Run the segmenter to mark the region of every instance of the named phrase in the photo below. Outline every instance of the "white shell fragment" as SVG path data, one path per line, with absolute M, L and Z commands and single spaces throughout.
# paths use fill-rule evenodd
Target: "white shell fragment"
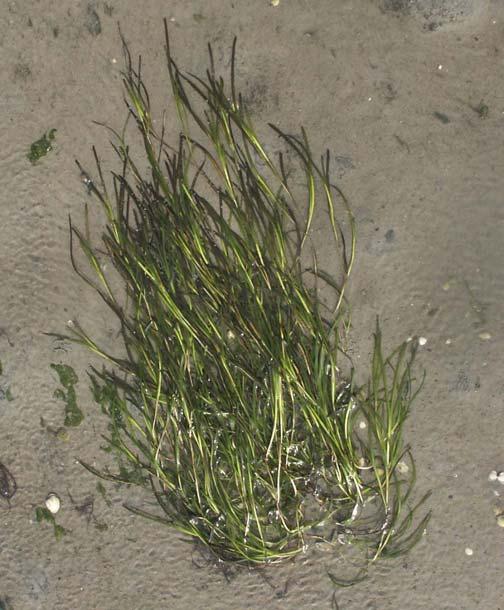
M 397 464 L 397 469 L 400 474 L 405 474 L 409 472 L 409 467 L 407 463 L 403 461 L 399 461 Z
M 487 341 L 485 340 L 490 340 L 492 336 L 489 332 L 482 332 L 479 334 L 479 338 L 482 340 Z
M 366 459 L 364 457 L 360 457 L 358 463 L 358 468 L 361 469 L 365 469 L 369 468 L 369 464 L 368 466 Z
M 497 476 L 497 480 L 502 484 L 504 484 L 504 471 L 500 471 Z
M 57 514 L 60 509 L 61 504 L 60 499 L 55 493 L 50 493 L 47 497 L 45 501 L 45 504 L 47 508 L 52 514 Z
M 427 342 L 427 338 L 422 336 L 418 338 L 418 343 L 420 346 L 424 346 Z
M 498 479 L 498 475 L 497 471 L 493 470 L 489 473 L 488 478 L 489 482 L 493 482 L 497 480 Z
M 496 517 L 496 519 L 497 525 L 502 528 L 504 528 L 504 514 L 501 514 Z
M 474 552 L 472 548 L 468 547 L 466 547 L 465 550 L 465 554 L 468 556 L 472 556 Z
M 351 519 L 352 521 L 358 518 L 362 511 L 362 509 L 361 505 L 357 502 L 354 507 L 352 512 Z

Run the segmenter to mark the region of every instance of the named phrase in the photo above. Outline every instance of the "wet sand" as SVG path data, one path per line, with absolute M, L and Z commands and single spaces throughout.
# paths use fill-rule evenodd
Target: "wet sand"
M 352 353 L 358 366 L 367 371 L 375 316 L 379 314 L 386 343 L 390 348 L 411 335 L 428 339 L 419 351 L 418 366 L 428 377 L 405 429 L 417 463 L 417 497 L 432 489 L 428 505 L 434 514 L 424 537 L 409 556 L 373 566 L 367 581 L 335 593 L 341 610 L 437 609 L 496 610 L 502 607 L 502 565 L 504 529 L 497 526 L 495 513 L 504 508 L 504 485 L 487 480 L 491 470 L 504 470 L 502 395 L 504 216 L 504 95 L 503 64 L 504 6 L 498 1 L 430 3 L 383 0 L 281 0 L 276 7 L 263 0 L 172 2 L 60 2 L 5 1 L 0 18 L 1 147 L 0 154 L 0 362 L 0 460 L 18 483 L 12 498 L 0 497 L 0 606 L 6 610 L 241 609 L 331 608 L 334 589 L 325 572 L 350 568 L 338 555 L 322 547 L 291 564 L 262 571 L 224 570 L 212 566 L 178 534 L 126 512 L 121 504 L 127 498 L 148 509 L 150 499 L 141 493 L 107 484 L 102 495 L 95 479 L 75 461 L 79 458 L 101 467 L 109 460 L 100 448 L 107 424 L 88 391 L 86 368 L 96 361 L 86 351 L 43 334 L 64 331 L 68 320 L 77 320 L 113 349 L 120 350 L 116 325 L 97 296 L 74 275 L 68 255 L 68 214 L 80 224 L 85 202 L 90 206 L 91 224 L 98 227 L 97 206 L 87 195 L 74 159 L 92 168 L 91 145 L 96 145 L 107 168 L 116 170 L 105 130 L 92 123 L 99 120 L 120 129 L 124 118 L 120 72 L 122 61 L 117 21 L 134 52 L 141 52 L 152 98 L 159 113 L 168 105 L 167 133 L 178 136 L 164 64 L 162 18 L 169 17 L 174 53 L 182 68 L 201 74 L 207 67 L 206 42 L 212 42 L 217 64 L 228 68 L 233 35 L 238 35 L 237 80 L 267 145 L 273 150 L 279 142 L 266 126 L 269 121 L 292 133 L 305 126 L 314 151 L 331 150 L 338 182 L 350 201 L 357 220 L 358 254 L 351 285 L 353 312 Z M 62 386 L 51 363 L 70 365 L 77 372 L 76 396 L 85 417 L 80 427 L 64 429 L 65 403 L 53 392 Z M 36 523 L 35 512 L 51 491 L 62 499 L 57 521 L 68 532 L 57 542 L 50 523 Z M 322 209 L 314 219 L 313 242 L 329 271 L 333 262 L 328 223 Z M 31 144 L 54 127 L 53 149 L 34 166 L 27 158 Z

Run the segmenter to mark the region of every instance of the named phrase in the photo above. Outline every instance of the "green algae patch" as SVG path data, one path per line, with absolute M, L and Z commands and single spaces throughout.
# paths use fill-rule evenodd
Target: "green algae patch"
M 54 394 L 55 398 L 63 400 L 65 404 L 65 415 L 64 426 L 77 427 L 83 420 L 85 416 L 77 404 L 77 399 L 74 385 L 78 382 L 78 377 L 72 367 L 62 364 L 53 364 L 49 365 L 55 370 L 58 375 L 60 382 L 63 387 L 55 390 Z
M 40 138 L 31 144 L 30 149 L 27 155 L 28 160 L 33 164 L 35 164 L 44 156 L 53 149 L 52 143 L 55 138 L 55 134 L 57 130 L 55 128 L 51 129 Z
M 125 403 L 124 399 L 120 396 L 118 387 L 114 383 L 109 380 L 100 385 L 97 375 L 90 375 L 92 393 L 95 403 L 100 406 L 103 413 L 108 416 L 109 420 L 108 429 L 109 434 L 106 439 L 108 443 L 103 449 L 108 452 L 113 452 L 117 447 L 120 440 L 120 432 L 124 425 L 124 415 Z
M 478 114 L 481 119 L 485 119 L 488 117 L 489 113 L 489 108 L 487 104 L 485 104 L 483 100 L 477 105 L 477 106 L 472 109 Z
M 37 523 L 40 523 L 44 521 L 48 522 L 52 524 L 54 528 L 54 535 L 57 540 L 61 540 L 60 539 L 69 532 L 65 528 L 58 524 L 57 524 L 54 516 L 47 508 L 43 507 L 37 507 L 35 513 Z

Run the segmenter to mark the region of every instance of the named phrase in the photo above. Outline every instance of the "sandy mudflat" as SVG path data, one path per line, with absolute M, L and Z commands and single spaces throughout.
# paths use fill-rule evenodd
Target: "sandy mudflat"
M 115 325 L 99 300 L 72 272 L 68 254 L 68 213 L 79 221 L 87 196 L 73 158 L 91 167 L 93 143 L 105 161 L 111 158 L 107 134 L 92 120 L 122 126 L 121 55 L 117 21 L 135 52 L 141 51 L 153 101 L 160 110 L 169 96 L 163 56 L 162 16 L 170 18 L 174 52 L 181 66 L 200 74 L 206 67 L 206 41 L 213 43 L 217 64 L 227 67 L 233 34 L 238 36 L 238 85 L 249 102 L 257 127 L 273 150 L 278 141 L 264 126 L 269 120 L 292 132 L 305 125 L 314 150 L 329 148 L 336 161 L 335 172 L 354 209 L 358 228 L 358 257 L 352 283 L 354 359 L 366 370 L 375 315 L 379 313 L 387 343 L 391 346 L 409 336 L 425 336 L 418 361 L 428 378 L 406 428 L 418 466 L 418 496 L 431 488 L 433 517 L 423 540 L 407 558 L 373 567 L 369 580 L 336 596 L 341 610 L 503 610 L 504 530 L 496 524 L 495 510 L 504 509 L 504 485 L 487 480 L 491 470 L 504 470 L 503 372 L 504 222 L 504 3 L 497 1 L 434 2 L 379 0 L 282 0 L 274 8 L 265 0 L 58 2 L 54 0 L 3 0 L 0 11 L 0 361 L 0 460 L 16 478 L 18 489 L 9 502 L 0 496 L 0 607 L 11 610 L 330 609 L 333 589 L 325 570 L 342 568 L 340 559 L 321 550 L 295 563 L 261 572 L 226 574 L 211 567 L 177 534 L 132 515 L 120 506 L 126 497 L 148 507 L 142 495 L 107 484 L 105 499 L 96 488 L 97 480 L 76 464 L 77 457 L 99 466 L 108 458 L 99 450 L 105 423 L 87 388 L 85 369 L 92 360 L 84 350 L 58 343 L 43 333 L 63 330 L 68 319 L 76 319 L 111 346 L 119 348 Z M 85 419 L 79 427 L 63 431 L 64 404 L 53 394 L 60 384 L 51 363 L 72 365 L 80 379 L 75 388 Z M 68 534 L 56 542 L 50 523 L 35 523 L 35 510 L 51 491 L 62 499 L 57 519 Z M 323 212 L 315 218 L 313 235 L 320 259 L 331 269 L 328 221 Z M 35 166 L 26 159 L 31 143 L 53 128 L 57 129 L 52 151 Z M 171 112 L 167 113 L 168 133 L 179 133 Z

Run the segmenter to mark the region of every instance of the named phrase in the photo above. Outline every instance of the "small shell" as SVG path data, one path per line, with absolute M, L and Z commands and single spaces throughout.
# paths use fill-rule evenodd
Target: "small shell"
M 466 547 L 465 550 L 465 554 L 468 556 L 472 556 L 474 552 L 472 548 L 468 547 Z
M 418 343 L 420 346 L 424 346 L 427 342 L 427 338 L 422 336 L 418 338 Z
M 60 498 L 54 493 L 50 493 L 47 497 L 45 501 L 46 508 L 53 514 L 57 514 L 60 509 L 61 501 L 60 503 Z
M 496 517 L 496 519 L 497 525 L 502 528 L 504 528 L 504 514 L 501 514 Z
M 497 480 L 502 484 L 504 484 L 504 471 L 500 471 L 497 476 Z
M 488 478 L 488 480 L 492 482 L 496 481 L 498 478 L 498 473 L 494 470 L 493 470 L 489 473 Z

